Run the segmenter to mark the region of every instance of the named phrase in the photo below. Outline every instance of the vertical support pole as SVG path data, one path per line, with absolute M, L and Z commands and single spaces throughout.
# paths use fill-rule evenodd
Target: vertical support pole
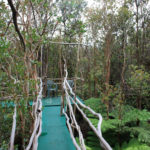
M 76 83 L 78 73 L 79 59 L 80 45 L 81 44 L 78 44 L 77 57 L 76 69 L 75 74 L 74 85 L 75 97 L 74 98 L 76 104 L 76 86 L 77 88 Z M 76 106 L 74 104 L 74 116 L 76 113 Z M 73 134 L 74 132 L 74 127 L 73 129 Z
M 64 96 L 63 83 L 63 79 L 64 81 L 63 77 L 62 64 L 62 50 L 59 46 L 58 50 L 59 48 L 59 65 L 61 80 L 61 96 L 62 94 L 61 99 L 61 106 L 60 115 L 62 116 L 65 103 L 64 105 Z
M 62 87 L 62 91 L 61 102 L 61 109 L 60 114 L 62 117 L 64 106 L 65 106 L 64 101 L 64 91 Z
M 74 86 L 75 90 L 74 88 L 75 91 L 75 103 L 76 101 L 76 83 L 78 72 L 78 70 L 79 66 L 78 68 L 79 64 L 79 56 L 80 48 L 80 44 L 78 44 L 77 57 L 77 62 L 76 66 L 75 77 L 74 81 L 75 85 L 74 83 L 75 87 Z

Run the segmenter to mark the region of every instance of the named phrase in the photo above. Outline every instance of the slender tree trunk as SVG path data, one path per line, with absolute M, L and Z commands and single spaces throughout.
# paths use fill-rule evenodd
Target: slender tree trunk
M 136 8 L 136 52 L 137 62 L 139 66 L 140 61 L 140 57 L 139 44 L 139 32 L 138 34 L 139 30 L 139 4 L 138 0 L 135 0 Z
M 122 85 L 122 91 L 124 91 L 125 87 L 124 89 L 125 85 L 125 81 L 124 76 L 126 65 L 126 53 L 125 49 L 126 45 L 126 30 L 124 26 L 124 28 L 123 31 L 124 29 L 123 34 L 122 45 L 123 59 L 123 63 L 121 75 Z M 122 97 L 123 99 L 123 94 Z
M 105 51 L 105 95 L 108 95 L 109 86 L 110 74 L 110 67 L 111 55 L 111 51 L 112 37 L 111 31 L 108 31 L 107 35 L 106 36 Z M 107 118 L 109 118 L 109 100 L 105 101 L 105 102 L 107 109 Z
M 97 95 L 96 86 L 97 82 L 96 77 L 96 57 L 95 59 L 96 55 L 96 46 L 94 42 L 94 49 L 93 53 L 94 51 L 93 57 L 94 55 L 93 59 L 94 57 L 93 69 L 94 67 L 94 97 L 98 96 Z
M 61 87 L 62 101 L 60 115 L 61 115 L 64 113 L 62 112 L 65 104 L 64 101 L 64 95 L 65 95 L 63 87 L 63 72 L 62 68 L 63 70 L 62 61 L 62 49 L 60 47 L 60 45 L 58 49 L 59 51 L 59 72 L 61 79 Z
M 42 70 L 41 68 L 42 72 L 42 76 L 44 77 L 44 81 L 43 82 L 45 83 L 43 89 L 43 94 L 45 98 L 46 96 L 47 83 L 48 69 L 48 60 L 49 50 L 47 46 L 43 46 L 42 57 Z
M 145 40 L 146 42 L 145 33 L 145 17 L 142 24 L 142 31 L 143 29 L 142 34 L 142 51 L 141 49 L 142 56 L 142 60 L 144 60 L 145 52 Z
M 88 56 L 89 59 L 88 64 L 88 79 L 87 77 L 88 81 L 88 93 L 89 91 L 88 95 L 91 97 L 92 96 L 91 91 L 91 58 L 90 57 L 92 56 Z

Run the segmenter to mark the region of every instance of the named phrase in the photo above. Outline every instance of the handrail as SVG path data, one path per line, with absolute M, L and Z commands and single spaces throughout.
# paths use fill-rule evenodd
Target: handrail
M 78 150 L 86 150 L 85 144 L 84 141 L 83 135 L 81 131 L 80 127 L 77 122 L 74 114 L 72 106 L 70 101 L 69 96 L 65 82 L 67 81 L 67 75 L 64 79 L 64 83 L 63 86 L 65 90 L 67 105 L 69 107 L 70 117 L 72 123 L 70 126 L 69 118 L 65 112 L 64 108 L 63 107 L 63 112 L 66 117 L 68 126 L 70 133 L 72 139 L 74 144 L 77 149 Z M 71 125 L 73 126 L 74 124 L 76 129 L 77 129 L 79 136 L 80 146 L 78 145 L 73 134 L 73 132 L 71 126 Z M 81 145 L 81 149 L 80 147 Z
M 40 135 L 42 131 L 42 100 L 41 102 L 42 97 L 43 85 L 41 77 L 40 79 L 40 90 L 38 94 L 36 102 L 33 102 L 32 108 L 33 107 L 35 107 L 34 112 L 33 112 L 35 116 L 34 127 L 32 134 L 30 138 L 30 140 L 26 148 L 26 150 L 30 150 L 31 146 L 33 145 L 33 146 L 32 150 L 37 150 L 38 144 L 38 138 Z
M 16 104 L 15 104 L 13 118 L 13 122 L 11 134 L 10 141 L 10 145 L 9 150 L 14 150 L 14 145 L 15 135 L 16 127 L 16 123 L 17 111 Z
M 78 126 L 78 124 L 76 122 L 75 116 L 72 109 L 71 102 L 71 100 L 83 117 L 87 122 L 100 141 L 100 143 L 101 147 L 105 150 L 112 150 L 112 149 L 105 139 L 103 138 L 101 130 L 102 119 L 103 119 L 101 115 L 102 114 L 97 113 L 89 107 L 80 102 L 80 101 L 75 95 L 75 94 L 69 84 L 67 80 L 68 74 L 67 68 L 65 63 L 64 65 L 65 73 L 66 73 L 63 84 L 64 89 L 66 96 L 67 105 L 69 108 L 70 114 L 70 118 L 72 122 L 77 124 L 76 126 L 75 124 L 76 129 Z M 97 128 L 95 128 L 95 127 L 83 111 L 80 107 L 81 107 L 89 110 L 94 116 L 98 117 L 99 120 Z M 77 130 L 79 134 L 79 139 L 81 147 L 81 150 L 82 150 L 86 149 L 84 143 L 84 139 L 81 138 L 83 138 L 82 131 L 80 134 L 80 129 L 78 129 Z M 75 138 L 74 137 L 71 129 L 70 128 L 70 124 L 68 122 L 68 116 L 66 116 L 66 113 L 64 113 L 66 117 L 67 121 L 67 123 L 71 136 L 72 139 L 74 144 L 78 150 L 76 143 L 74 141 Z M 76 97 L 76 103 L 75 101 L 72 97 L 73 96 Z M 78 103 L 80 106 L 79 108 Z M 72 96 L 70 96 L 71 93 Z M 64 109 L 63 110 L 64 112 Z

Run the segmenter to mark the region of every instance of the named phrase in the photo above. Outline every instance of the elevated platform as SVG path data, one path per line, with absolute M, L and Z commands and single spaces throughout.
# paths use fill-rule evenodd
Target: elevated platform
M 60 106 L 61 104 L 61 96 L 57 96 L 59 97 L 52 97 L 44 98 L 42 101 L 43 106 L 47 107 L 54 106 Z M 83 104 L 84 102 L 81 98 L 77 96 L 78 100 L 79 99 Z M 72 104 L 73 104 L 73 103 L 72 102 Z
M 57 96 L 59 97 L 50 97 L 42 99 L 42 103 L 43 107 L 57 106 L 61 106 L 61 96 Z
M 60 116 L 61 101 L 61 97 L 54 97 L 52 98 L 46 98 L 42 100 L 43 106 L 42 123 L 43 121 L 42 128 L 42 133 L 39 139 L 39 141 L 38 150 L 75 150 L 70 134 L 66 125 L 66 121 L 65 116 Z

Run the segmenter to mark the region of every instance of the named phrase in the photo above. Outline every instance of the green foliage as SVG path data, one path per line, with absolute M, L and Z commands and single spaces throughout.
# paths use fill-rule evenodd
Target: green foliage
M 87 139 L 85 143 L 86 144 L 86 150 L 101 150 L 99 144 L 98 146 L 95 146 L 100 143 L 97 140 L 96 143 L 95 142 L 89 142 L 88 144 Z M 76 141 L 77 141 L 77 143 L 79 144 L 79 138 L 76 137 Z M 93 141 L 93 137 L 92 137 L 92 141 Z M 96 145 L 95 145 L 96 144 Z
M 81 21 L 81 12 L 83 12 L 83 8 L 87 5 L 86 4 L 84 0 L 73 0 L 67 1 L 69 0 L 63 0 L 65 1 L 61 1 L 58 3 L 59 9 L 60 7 L 61 16 L 58 17 L 58 20 L 62 22 L 64 26 L 64 32 L 65 40 L 68 41 L 76 35 L 78 34 L 82 34 L 87 31 L 85 29 L 86 25 Z
M 101 150 L 101 147 L 98 139 L 93 131 L 89 131 L 87 135 L 87 138 L 85 140 L 85 144 L 87 145 L 87 149 L 92 150 Z
M 121 111 L 121 118 L 119 119 L 118 107 L 116 105 L 116 108 L 111 111 L 110 114 L 109 114 L 112 119 L 105 119 L 105 117 L 103 118 L 102 127 L 102 131 L 104 136 L 111 145 L 115 145 L 117 140 L 117 144 L 119 142 L 117 138 L 119 133 L 120 138 L 121 137 L 122 137 L 121 144 L 126 145 L 122 143 L 122 142 L 126 141 L 127 143 L 130 138 L 136 138 L 140 143 L 144 143 L 149 144 L 150 138 L 150 127 L 148 123 L 148 121 L 150 118 L 150 112 L 149 112 L 146 110 L 140 110 L 128 105 L 123 105 Z M 87 100 L 86 99 L 85 104 L 89 106 L 97 112 L 101 112 L 100 111 L 99 109 L 105 104 L 101 103 L 101 102 L 99 98 L 91 98 Z M 91 145 L 95 143 L 91 140 L 97 139 L 97 138 L 93 132 L 88 132 L 88 135 L 86 139 L 88 141 L 88 140 L 91 141 L 86 143 Z M 90 119 L 94 126 L 97 128 L 98 120 L 99 119 L 97 119 L 87 111 L 85 111 L 87 115 Z M 125 148 L 129 148 L 134 146 L 130 144 L 126 144 L 129 145 Z M 141 148 L 148 147 L 144 144 L 141 144 Z M 106 114 L 105 109 L 100 110 L 102 111 L 103 110 L 102 114 Z M 115 149 L 117 150 L 117 147 L 120 149 L 119 143 L 118 145 L 118 147 L 116 144 Z M 113 136 L 113 141 L 112 139 Z M 135 148 L 136 150 L 136 145 Z M 138 126 L 137 124 L 138 122 Z
M 140 142 L 143 142 L 149 144 L 150 138 L 150 131 L 149 133 L 150 128 L 148 122 L 148 121 L 150 118 L 150 112 L 149 112 L 146 110 L 140 110 L 127 105 L 124 105 L 122 111 L 122 116 L 121 120 L 111 119 L 110 119 L 106 122 L 109 124 L 117 125 L 115 126 L 117 127 L 113 129 L 116 130 L 116 131 L 120 129 L 121 129 L 121 132 L 129 132 L 131 137 L 137 137 Z M 119 117 L 118 116 L 117 110 L 114 110 L 110 115 L 114 117 L 115 118 Z M 109 120 L 113 120 L 112 122 Z M 115 124 L 114 123 L 115 121 Z
M 32 110 L 26 106 L 31 99 L 35 99 L 36 95 L 36 81 L 33 79 L 34 67 L 37 67 L 37 75 L 40 71 L 39 67 L 43 66 L 43 76 L 47 76 L 51 78 L 60 78 L 60 71 L 58 65 L 62 58 L 57 56 L 61 53 L 66 58 L 68 71 L 71 78 L 76 75 L 77 46 L 60 46 L 53 44 L 49 44 L 49 40 L 60 42 L 81 42 L 86 43 L 91 46 L 86 47 L 82 46 L 80 48 L 78 71 L 77 76 L 81 76 L 85 80 L 81 83 L 78 79 L 77 87 L 82 84 L 82 86 L 78 93 L 86 98 L 93 97 L 101 97 L 99 98 L 91 98 L 84 102 L 97 112 L 103 115 L 102 131 L 112 145 L 118 144 L 119 150 L 123 140 L 127 142 L 122 145 L 126 149 L 134 149 L 133 141 L 128 142 L 130 138 L 135 138 L 142 143 L 150 144 L 150 128 L 148 122 L 150 114 L 147 110 L 150 110 L 150 76 L 149 41 L 150 37 L 149 18 L 149 9 L 148 0 L 142 1 L 138 4 L 139 10 L 135 9 L 135 1 L 131 0 L 124 0 L 119 6 L 116 0 L 99 1 L 101 6 L 96 8 L 86 8 L 86 4 L 85 0 L 58 0 L 52 2 L 41 0 L 22 1 L 21 3 L 13 2 L 19 14 L 18 27 L 24 39 L 26 47 L 26 53 L 23 53 L 18 36 L 13 25 L 12 14 L 5 1 L 0 2 L 0 92 L 0 97 L 9 96 L 13 96 L 12 100 L 18 103 L 17 133 L 26 134 L 22 136 L 25 142 L 29 139 L 29 132 L 32 122 L 30 114 Z M 0 144 L 3 149 L 7 149 L 11 126 L 13 108 L 4 108 L 0 107 L 0 135 L 2 135 L 0 139 Z M 88 133 L 87 141 L 88 149 L 96 149 L 97 142 L 95 136 Z M 98 120 L 92 115 L 88 111 L 84 110 L 96 128 Z M 110 69 L 109 85 L 105 85 L 106 77 L 106 72 Z M 141 100 L 141 110 L 135 109 L 134 107 L 139 99 Z M 42 44 L 43 46 L 43 61 L 42 66 L 39 61 L 41 57 L 40 50 Z M 111 53 L 108 61 L 110 65 L 106 64 L 106 56 L 109 51 Z M 112 39 L 109 41 L 106 34 L 111 31 Z M 22 122 L 25 128 L 25 133 L 21 130 Z M 20 81 L 14 85 L 14 78 Z M 125 81 L 123 86 L 122 80 L 122 76 L 124 76 Z M 141 149 L 143 145 L 135 142 Z M 87 14 L 82 21 L 85 10 Z M 31 96 L 27 97 L 27 90 Z M 123 74 L 123 64 L 125 69 Z M 118 140 L 119 135 L 122 140 Z M 48 74 L 45 73 L 48 68 Z M 124 133 L 126 135 L 124 139 Z
M 85 103 L 88 107 L 89 105 L 91 109 L 92 108 L 95 112 L 99 113 L 103 113 L 101 114 L 106 115 L 106 108 L 104 104 L 102 103 L 101 98 L 91 98 L 87 100 L 86 99 Z
M 5 107 L 2 103 L 4 102 L 0 102 L 0 136 L 1 134 L 0 141 L 0 148 L 3 150 L 5 150 L 5 148 L 8 149 L 5 147 L 8 147 L 9 139 L 11 131 L 12 121 L 13 111 L 13 107 L 11 106 L 12 107 L 7 107 L 5 104 Z M 6 102 L 7 104 L 7 101 Z
M 9 43 L 6 39 L 7 38 L 1 38 L 0 36 L 0 61 L 1 63 L 6 59 L 10 57 L 10 55 L 8 51 L 6 50 L 8 49 L 10 44 Z
M 110 119 L 108 120 L 103 120 L 102 125 L 102 132 L 106 132 L 110 130 L 114 130 L 114 131 L 118 129 L 119 124 L 121 124 L 121 121 L 117 119 Z
M 133 95 L 130 99 L 134 100 L 133 101 L 129 101 L 127 102 L 131 104 L 134 103 L 134 105 L 136 100 L 140 101 L 141 105 L 145 107 L 143 108 L 149 108 L 149 106 L 150 106 L 148 102 L 150 95 L 150 73 L 145 70 L 144 66 L 138 66 L 140 67 L 133 65 L 131 65 L 130 68 L 130 77 L 128 78 L 128 82 L 127 82 L 130 88 L 129 89 L 129 93 L 130 91 L 131 95 Z
M 3 143 L 0 143 L 0 150 L 5 150 L 9 148 L 8 142 L 7 140 L 7 144 L 4 140 Z
M 1 35 L 5 34 L 6 26 L 6 21 L 9 17 L 9 12 L 8 14 L 9 10 L 7 9 L 7 5 L 5 3 L 7 2 L 3 1 L 0 1 L 0 38 L 1 36 Z
M 131 75 L 128 81 L 128 82 L 130 86 L 133 90 L 137 90 L 134 92 L 136 92 L 142 96 L 146 96 L 148 95 L 150 91 L 149 92 L 150 84 L 149 86 L 150 79 L 150 75 L 149 73 L 145 71 L 144 67 L 142 65 L 139 69 L 137 66 L 132 65 L 130 66 L 131 70 Z
M 144 143 L 149 145 L 150 144 L 149 140 L 150 142 L 150 134 L 149 130 L 148 132 L 149 128 L 145 128 L 141 126 L 139 127 L 130 127 L 126 126 L 121 129 L 125 132 L 129 132 L 130 134 L 130 138 L 136 138 L 136 141 L 137 139 L 140 143 Z
M 124 150 L 149 150 L 150 148 L 149 146 L 145 144 L 141 144 L 137 139 L 132 139 L 128 142 L 130 143 L 124 142 L 121 147 L 120 149 L 120 147 L 117 143 L 114 149 L 115 150 L 121 150 L 119 149 Z
M 128 105 L 124 105 L 122 108 L 122 123 L 124 124 L 130 122 L 139 120 L 140 121 L 147 121 L 150 117 L 150 112 L 149 112 L 146 110 L 140 110 Z M 110 114 L 112 116 L 116 118 L 118 118 L 118 110 L 117 109 L 113 110 Z

